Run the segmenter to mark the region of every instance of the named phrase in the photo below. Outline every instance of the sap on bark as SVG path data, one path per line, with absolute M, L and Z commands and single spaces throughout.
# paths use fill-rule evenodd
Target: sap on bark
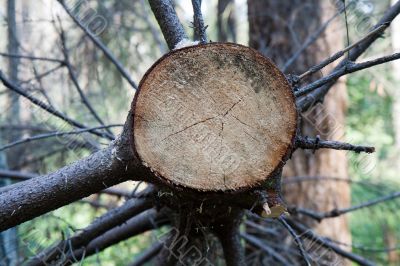
M 147 72 L 139 85 L 139 89 L 132 106 L 134 116 L 133 131 L 133 147 L 142 163 L 165 183 L 174 186 L 209 192 L 220 191 L 244 191 L 264 184 L 278 173 L 292 151 L 297 125 L 297 111 L 293 94 L 290 86 L 285 77 L 272 62 L 255 50 L 241 45 L 224 43 L 212 43 L 192 46 L 172 51 L 157 61 Z

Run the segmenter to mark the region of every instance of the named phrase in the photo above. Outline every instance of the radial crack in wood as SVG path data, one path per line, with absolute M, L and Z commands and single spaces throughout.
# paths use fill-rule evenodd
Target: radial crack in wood
M 138 93 L 133 105 L 134 113 L 134 149 L 144 165 L 148 167 L 163 180 L 171 184 L 203 191 L 223 191 L 245 189 L 259 185 L 270 177 L 283 165 L 291 151 L 297 126 L 297 112 L 294 97 L 290 86 L 285 77 L 272 62 L 253 49 L 241 45 L 222 43 L 213 43 L 188 47 L 170 52 L 155 63 L 145 75 L 140 84 Z

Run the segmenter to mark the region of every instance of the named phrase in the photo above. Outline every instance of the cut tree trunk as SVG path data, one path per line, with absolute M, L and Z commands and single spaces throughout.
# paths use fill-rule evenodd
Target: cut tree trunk
M 193 46 L 173 51 L 156 62 L 142 80 L 133 108 L 134 118 L 134 148 L 143 164 L 150 168 L 155 175 L 170 184 L 202 191 L 237 191 L 259 186 L 280 170 L 291 152 L 297 126 L 297 112 L 291 88 L 284 76 L 273 63 L 254 50 L 240 45 L 215 43 L 205 45 Z

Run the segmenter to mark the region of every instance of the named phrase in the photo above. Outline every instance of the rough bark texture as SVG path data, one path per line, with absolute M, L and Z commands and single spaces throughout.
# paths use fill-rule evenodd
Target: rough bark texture
M 146 73 L 140 84 L 140 88 L 134 106 L 134 127 L 135 149 L 143 163 L 149 167 L 156 175 L 176 185 L 204 191 L 218 191 L 235 190 L 257 186 L 266 180 L 283 164 L 290 152 L 297 126 L 297 113 L 291 88 L 283 75 L 270 61 L 254 50 L 240 45 L 215 43 L 204 45 L 194 46 L 174 51 L 161 59 Z
M 318 29 L 319 25 L 331 17 L 338 11 L 327 1 L 310 0 L 306 1 L 261 1 L 249 0 L 250 45 L 264 53 L 280 66 L 284 65 L 285 61 L 296 51 L 308 36 Z M 318 134 L 325 139 L 342 140 L 344 132 L 343 128 L 346 106 L 346 89 L 342 80 L 331 91 L 325 99 L 324 106 L 319 106 L 303 116 L 301 130 L 303 135 L 314 136 Z M 290 203 L 322 211 L 338 207 L 344 207 L 350 205 L 350 193 L 348 184 L 324 181 L 316 183 L 305 183 L 285 188 L 285 198 Z M 310 151 L 297 150 L 285 168 L 284 176 L 337 176 L 343 178 L 347 178 L 347 164 L 345 153 L 341 151 L 325 150 L 318 151 L 314 154 Z M 306 51 L 288 71 L 297 74 L 302 73 L 310 67 L 343 47 L 343 36 L 342 25 L 336 20 L 314 45 L 310 46 Z M 347 243 L 352 242 L 345 216 L 333 219 L 327 220 L 319 224 L 308 221 L 319 233 Z M 327 66 L 327 70 L 333 69 Z

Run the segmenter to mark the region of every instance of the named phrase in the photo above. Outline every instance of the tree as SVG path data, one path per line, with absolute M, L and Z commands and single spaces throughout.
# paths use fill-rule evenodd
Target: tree
M 340 76 L 397 59 L 399 53 L 360 63 L 353 63 L 387 28 L 400 11 L 400 1 L 388 9 L 366 38 L 299 75 L 292 75 L 288 81 L 280 70 L 269 60 L 253 49 L 235 44 L 206 43 L 206 29 L 201 14 L 200 1 L 193 1 L 195 31 L 201 43 L 195 46 L 188 38 L 169 0 L 150 0 L 149 3 L 171 52 L 161 58 L 149 69 L 138 86 L 121 63 L 92 31 L 78 19 L 64 1 L 59 1 L 77 25 L 115 67 L 133 88 L 139 87 L 126 120 L 122 133 L 117 138 L 103 129 L 111 127 L 106 125 L 89 127 L 59 111 L 53 106 L 37 98 L 1 73 L 0 78 L 5 87 L 21 95 L 37 106 L 74 127 L 73 131 L 42 134 L 30 139 L 42 139 L 54 136 L 79 134 L 85 132 L 111 141 L 108 147 L 49 174 L 35 177 L 2 189 L 0 196 L 0 230 L 6 229 L 127 180 L 143 181 L 152 184 L 141 193 L 136 193 L 121 206 L 111 210 L 80 232 L 37 255 L 29 265 L 41 265 L 51 262 L 69 264 L 98 252 L 116 243 L 149 230 L 169 224 L 173 229 L 161 238 L 163 244 L 156 243 L 140 258 L 140 264 L 159 254 L 158 260 L 161 265 L 201 262 L 206 263 L 216 258 L 219 253 L 207 252 L 210 245 L 221 245 L 227 265 L 243 265 L 246 259 L 240 237 L 284 262 L 285 258 L 275 253 L 256 236 L 239 232 L 239 226 L 246 215 L 247 223 L 261 232 L 264 228 L 251 223 L 251 219 L 272 223 L 279 222 L 294 237 L 299 249 L 295 256 L 310 265 L 310 259 L 298 234 L 355 262 L 365 265 L 373 265 L 367 259 L 339 248 L 336 244 L 313 233 L 295 219 L 285 217 L 286 207 L 280 196 L 281 171 L 287 159 L 297 149 L 333 149 L 372 153 L 374 147 L 360 146 L 336 141 L 305 137 L 298 130 L 298 113 L 306 110 L 322 100 Z M 299 209 L 289 209 L 293 214 L 300 213 L 321 220 L 399 197 L 399 192 L 364 204 L 347 209 L 337 209 L 324 213 Z M 350 52 L 329 74 L 312 82 L 304 79 L 342 56 Z M 65 59 L 57 61 L 66 66 L 72 81 L 78 87 L 67 58 L 68 52 L 64 44 Z M 27 140 L 7 144 L 2 149 L 10 148 Z M 59 24 L 61 42 L 66 33 Z M 89 103 L 81 93 L 80 97 L 89 110 Z M 49 57 L 35 60 L 56 61 Z

